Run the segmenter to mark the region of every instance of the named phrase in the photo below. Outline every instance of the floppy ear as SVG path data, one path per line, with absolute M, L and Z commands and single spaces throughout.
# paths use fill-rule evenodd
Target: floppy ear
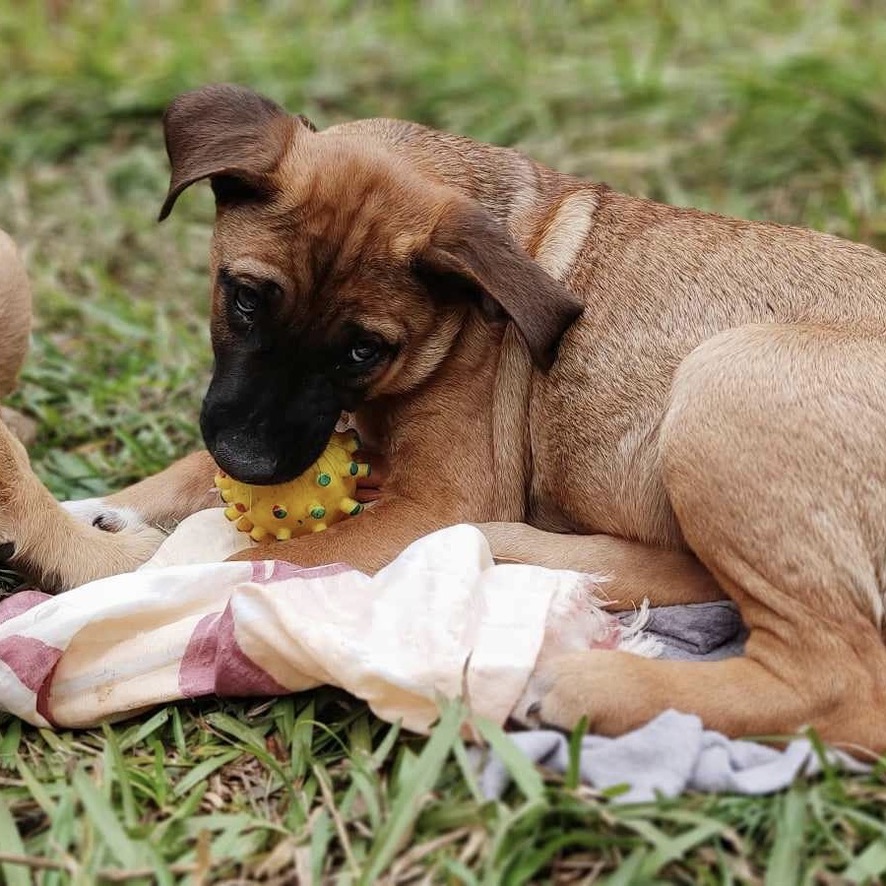
M 535 363 L 542 369 L 549 369 L 555 360 L 560 338 L 583 311 L 582 302 L 542 269 L 512 238 L 487 210 L 472 200 L 451 204 L 431 234 L 429 242 L 413 259 L 416 272 L 429 288 L 445 294 L 455 289 L 468 290 L 478 297 L 481 305 L 489 299 L 507 314 L 520 330 Z
M 211 178 L 217 198 L 260 194 L 267 175 L 278 165 L 296 127 L 300 124 L 313 129 L 308 120 L 291 116 L 274 102 L 246 88 L 229 84 L 215 84 L 184 93 L 175 98 L 164 114 L 164 134 L 171 167 L 170 186 L 159 216 L 161 221 L 169 215 L 179 195 L 190 185 L 202 179 Z

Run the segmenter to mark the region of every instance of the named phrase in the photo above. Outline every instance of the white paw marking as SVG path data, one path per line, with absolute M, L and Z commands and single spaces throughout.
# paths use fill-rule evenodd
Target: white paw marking
M 80 522 L 86 523 L 102 530 L 110 532 L 119 532 L 125 529 L 140 529 L 147 525 L 138 513 L 131 508 L 110 506 L 105 499 L 98 497 L 81 500 L 62 502 L 61 506 Z

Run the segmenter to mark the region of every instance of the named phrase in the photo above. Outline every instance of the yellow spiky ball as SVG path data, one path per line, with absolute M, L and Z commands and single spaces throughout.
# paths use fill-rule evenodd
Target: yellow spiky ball
M 255 541 L 271 538 L 283 540 L 323 530 L 345 518 L 360 513 L 362 506 L 355 499 L 358 478 L 369 476 L 370 465 L 353 460 L 353 454 L 359 447 L 359 440 L 354 432 L 335 433 L 320 458 L 303 474 L 288 483 L 264 486 L 258 486 L 241 483 L 222 472 L 216 474 L 215 483 L 226 505 L 225 515 L 241 531 L 248 532 Z

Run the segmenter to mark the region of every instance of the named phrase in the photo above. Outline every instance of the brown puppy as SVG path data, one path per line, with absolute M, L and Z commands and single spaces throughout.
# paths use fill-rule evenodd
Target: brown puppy
M 498 558 L 613 572 L 612 593 L 625 604 L 646 596 L 657 604 L 731 596 L 751 630 L 745 658 L 701 664 L 650 661 L 617 652 L 595 651 L 554 661 L 539 678 L 539 717 L 569 727 L 586 714 L 594 731 L 614 734 L 639 725 L 670 706 L 699 714 L 708 726 L 735 735 L 786 732 L 811 723 L 828 739 L 886 750 L 886 653 L 882 639 L 886 545 L 886 257 L 868 248 L 802 229 L 741 221 L 636 199 L 544 168 L 518 153 L 396 121 L 359 121 L 322 132 L 247 89 L 215 85 L 178 97 L 164 120 L 173 176 L 162 217 L 188 185 L 209 178 L 218 207 L 211 257 L 215 372 L 201 420 L 210 453 L 235 477 L 271 483 L 293 476 L 317 456 L 340 409 L 353 410 L 362 433 L 391 463 L 384 499 L 364 515 L 318 535 L 246 552 L 310 565 L 339 559 L 376 570 L 415 538 L 447 523 L 498 521 L 484 528 Z M 109 503 L 133 508 L 151 522 L 167 516 L 150 480 Z M 205 456 L 164 478 L 204 486 L 215 465 Z

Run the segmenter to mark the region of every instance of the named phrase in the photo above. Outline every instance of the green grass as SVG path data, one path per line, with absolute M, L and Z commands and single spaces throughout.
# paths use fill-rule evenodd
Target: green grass
M 156 470 L 198 443 L 196 413 L 209 370 L 206 260 L 212 208 L 207 189 L 194 189 L 163 227 L 153 223 L 167 183 L 158 116 L 173 94 L 213 79 L 245 82 L 324 125 L 357 116 L 398 115 L 496 142 L 520 145 L 543 161 L 632 192 L 744 216 L 797 222 L 886 247 L 886 19 L 880 2 L 547 2 L 354 2 L 34 3 L 0 0 L 0 223 L 23 245 L 34 281 L 37 309 L 33 348 L 15 404 L 38 419 L 42 433 L 31 454 L 42 477 L 60 498 L 100 493 Z M 264 703 L 207 702 L 177 705 L 103 730 L 56 734 L 0 719 L 0 878 L 9 884 L 121 882 L 231 882 L 424 882 L 797 883 L 878 882 L 886 878 L 883 771 L 850 780 L 831 773 L 772 798 L 705 797 L 624 808 L 583 787 L 515 763 L 518 783 L 501 803 L 482 803 L 450 713 L 428 742 L 400 734 L 339 693 L 323 691 Z

